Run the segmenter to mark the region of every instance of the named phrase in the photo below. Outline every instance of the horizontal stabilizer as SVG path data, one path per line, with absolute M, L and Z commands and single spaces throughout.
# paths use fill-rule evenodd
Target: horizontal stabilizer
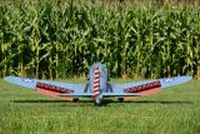
M 121 94 L 117 93 L 113 92 L 114 93 L 110 92 L 112 93 L 104 93 L 103 96 L 106 97 L 127 97 L 136 96 L 140 96 L 140 94 L 138 93 L 119 93 Z
M 57 96 L 64 97 L 92 97 L 94 95 L 91 93 L 70 93 L 72 94 L 62 93 L 64 94 L 60 94 Z

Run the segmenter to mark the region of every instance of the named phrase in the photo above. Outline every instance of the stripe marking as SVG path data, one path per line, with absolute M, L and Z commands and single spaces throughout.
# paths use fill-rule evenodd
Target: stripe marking
M 94 71 L 94 76 L 93 89 L 93 98 L 95 99 L 100 93 L 100 74 L 99 67 L 97 66 Z

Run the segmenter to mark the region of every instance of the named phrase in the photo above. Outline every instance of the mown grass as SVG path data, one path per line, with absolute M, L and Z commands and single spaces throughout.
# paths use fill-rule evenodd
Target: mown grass
M 200 133 L 200 81 L 193 80 L 185 84 L 164 89 L 162 92 L 151 96 L 138 98 L 134 101 L 121 103 L 109 101 L 105 102 L 105 105 L 98 107 L 93 104 L 93 102 L 87 101 L 83 101 L 76 103 L 59 101 L 48 97 L 38 95 L 36 92 L 14 85 L 9 84 L 3 80 L 0 80 L 0 133 L 4 134 L 15 133 L 89 133 L 138 133 L 160 133 L 168 133 L 172 134 L 176 133 L 187 134 L 189 133 L 194 134 Z M 69 81 L 75 81 L 74 79 Z M 121 80 L 122 83 L 125 80 Z

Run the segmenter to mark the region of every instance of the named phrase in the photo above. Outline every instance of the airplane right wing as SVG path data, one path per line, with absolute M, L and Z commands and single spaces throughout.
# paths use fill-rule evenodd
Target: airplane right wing
M 24 87 L 29 89 L 33 89 L 37 92 L 43 95 L 46 95 L 52 97 L 88 97 L 92 96 L 92 93 L 87 93 L 88 85 L 87 83 L 82 84 L 76 83 L 71 83 L 61 82 L 46 80 L 41 80 L 28 78 L 16 77 L 12 76 L 8 76 L 8 77 L 3 78 L 10 83 L 16 84 Z

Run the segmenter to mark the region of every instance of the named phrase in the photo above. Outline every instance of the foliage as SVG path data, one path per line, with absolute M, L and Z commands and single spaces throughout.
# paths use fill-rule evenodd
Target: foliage
M 186 5 L 178 6 L 156 6 L 150 7 L 144 6 L 111 4 L 108 6 L 102 6 L 88 2 L 81 5 L 73 2 L 73 0 L 67 1 L 52 1 L 27 1 L 11 3 L 2 3 L 0 6 L 0 69 L 1 78 L 9 74 L 21 76 L 43 77 L 52 79 L 55 78 L 64 78 L 76 75 L 80 76 L 87 74 L 87 67 L 95 62 L 100 61 L 106 64 L 110 70 L 111 76 L 137 77 L 150 78 L 172 76 L 176 75 L 189 74 L 200 78 L 200 63 L 200 8 Z

